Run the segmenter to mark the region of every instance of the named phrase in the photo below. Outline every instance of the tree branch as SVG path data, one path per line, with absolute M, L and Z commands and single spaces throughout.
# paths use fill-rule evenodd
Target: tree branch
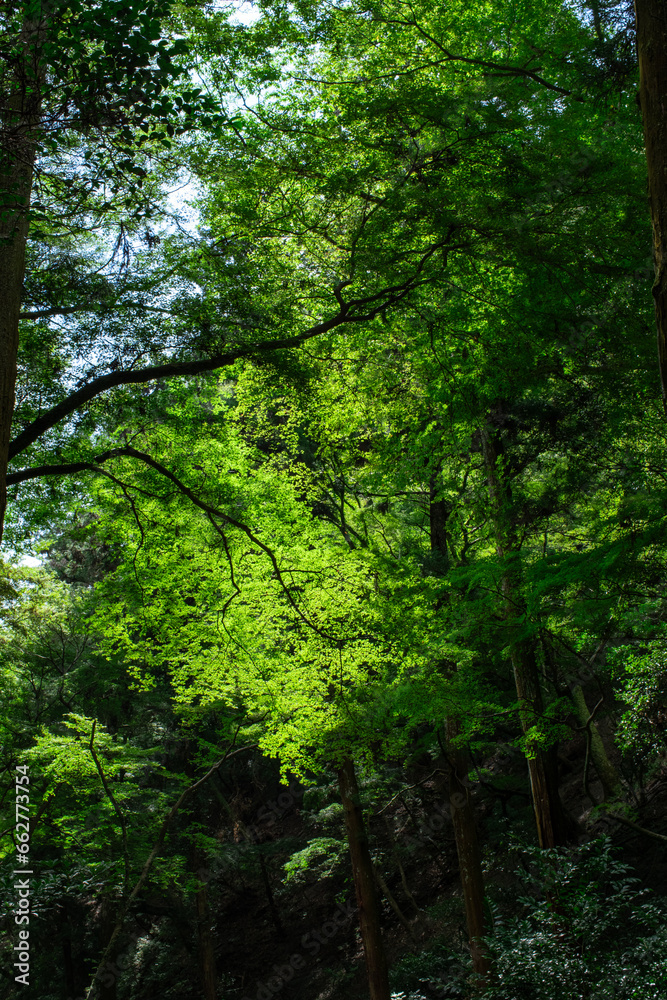
M 90 987 L 86 995 L 88 1000 L 91 996 L 97 979 L 116 941 L 122 930 L 123 924 L 131 904 L 140 891 L 147 878 L 153 863 L 164 841 L 169 826 L 184 801 L 216 772 L 227 759 L 256 746 L 255 744 L 242 747 L 231 753 L 240 729 L 239 725 L 231 745 L 220 760 L 212 766 L 204 776 L 184 790 L 165 818 L 160 829 L 157 839 L 145 863 L 139 878 L 121 911 Z
M 567 96 L 573 96 L 575 100 L 583 103 L 584 99 L 571 91 L 556 84 L 551 83 L 534 71 L 525 66 L 517 66 L 495 62 L 473 57 L 466 57 L 462 55 L 453 53 L 422 27 L 422 25 L 416 20 L 389 19 L 387 23 L 396 23 L 414 27 L 420 35 L 430 41 L 444 56 L 443 62 L 458 62 L 479 67 L 490 71 L 492 75 L 500 75 L 527 78 L 551 91 Z
M 92 471 L 110 478 L 118 484 L 118 479 L 99 466 L 103 463 L 116 458 L 129 457 L 137 459 L 147 465 L 169 481 L 198 508 L 204 513 L 217 531 L 222 534 L 215 521 L 218 520 L 241 531 L 268 556 L 277 579 L 284 592 L 291 607 L 306 626 L 326 640 L 336 644 L 336 639 L 318 626 L 306 616 L 294 599 L 280 568 L 274 552 L 245 524 L 202 500 L 172 472 L 149 455 L 130 446 L 126 446 L 105 452 L 95 457 L 94 463 L 84 462 L 59 465 L 47 465 L 24 470 L 7 476 L 7 485 L 13 485 L 23 481 L 49 475 L 62 475 L 82 471 Z M 225 552 L 229 555 L 225 539 Z
M 81 408 L 92 399 L 106 391 L 121 385 L 142 384 L 164 378 L 201 374 L 215 371 L 231 365 L 240 359 L 266 354 L 274 351 L 298 347 L 309 340 L 347 323 L 368 321 L 379 315 L 387 308 L 398 303 L 410 292 L 424 283 L 420 276 L 428 260 L 443 247 L 439 242 L 423 254 L 410 278 L 401 284 L 389 286 L 379 292 L 345 302 L 339 298 L 340 307 L 335 315 L 292 337 L 262 341 L 237 348 L 210 358 L 186 361 L 177 361 L 135 369 L 114 371 L 94 379 L 64 399 L 26 427 L 9 445 L 8 456 L 10 461 L 63 419 Z
M 97 302 L 94 305 L 86 304 L 64 307 L 59 307 L 47 308 L 30 312 L 22 312 L 18 315 L 20 320 L 34 320 L 42 318 L 49 318 L 54 316 L 69 315 L 78 312 L 96 312 L 100 306 Z M 168 315 L 175 315 L 172 310 L 165 309 L 134 302 L 116 302 L 112 307 L 117 309 L 122 307 L 138 309 L 144 311 Z M 109 305 L 103 305 L 100 307 L 108 311 Z
M 97 720 L 93 720 L 89 748 L 104 788 L 106 794 L 112 804 L 118 818 L 122 834 L 124 862 L 124 894 L 126 893 L 129 880 L 129 859 L 126 824 L 125 818 L 111 789 L 94 747 L 94 741 L 96 725 Z
M 207 373 L 230 365 L 241 358 L 280 349 L 287 349 L 298 346 L 310 338 L 334 328 L 345 320 L 339 313 L 332 319 L 308 330 L 297 336 L 276 341 L 265 341 L 209 358 L 189 361 L 167 363 L 134 370 L 118 370 L 94 379 L 67 397 L 24 429 L 9 445 L 9 456 L 10 460 L 25 449 L 61 420 L 82 407 L 92 399 L 104 392 L 120 385 L 142 384 L 164 378 Z
M 667 836 L 648 829 L 621 815 L 611 812 L 606 814 L 615 820 L 636 830 L 643 835 L 659 840 L 663 842 L 667 842 Z

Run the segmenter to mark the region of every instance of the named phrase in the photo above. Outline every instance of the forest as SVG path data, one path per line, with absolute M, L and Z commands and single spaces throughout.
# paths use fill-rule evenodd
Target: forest
M 0 1000 L 667 1000 L 667 3 L 653 0 L 3 0 L 0 4 L 0 866 Z

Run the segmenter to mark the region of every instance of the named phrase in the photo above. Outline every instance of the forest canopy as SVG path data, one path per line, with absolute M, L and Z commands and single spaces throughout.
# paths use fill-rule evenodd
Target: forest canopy
M 30 0 L 0 8 L 0 512 L 4 519 L 0 628 L 3 900 L 2 996 L 108 1000 L 369 997 L 373 1000 L 667 998 L 666 532 L 667 150 L 662 120 L 667 82 L 667 11 L 658 0 L 569 2 L 374 0 L 236 4 Z

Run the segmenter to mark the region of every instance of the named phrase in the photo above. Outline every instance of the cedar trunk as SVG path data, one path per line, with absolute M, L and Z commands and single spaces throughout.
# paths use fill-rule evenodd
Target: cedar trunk
M 216 1000 L 217 994 L 217 976 L 214 946 L 211 924 L 211 918 L 208 904 L 206 883 L 203 883 L 196 895 L 199 954 L 203 1000 Z
M 544 750 L 533 743 L 528 761 L 529 776 L 539 844 L 545 849 L 564 845 L 567 841 L 567 825 L 558 789 L 558 776 L 555 755 L 551 749 Z M 522 730 L 525 734 L 538 723 L 544 709 L 533 643 L 523 640 L 511 644 L 511 657 L 519 706 L 519 713 Z M 511 616 L 517 612 L 516 596 L 509 589 L 504 592 L 511 603 Z
M 657 331 L 657 344 L 663 406 L 667 414 L 667 107 L 667 5 L 664 0 L 635 0 L 637 43 L 640 78 L 640 94 L 648 175 L 648 190 L 653 236 L 653 253 L 655 273 L 653 292 Z
M 503 564 L 501 588 L 505 604 L 505 621 L 519 707 L 519 714 L 522 730 L 526 734 L 539 723 L 544 709 L 534 641 L 522 634 L 525 628 L 526 603 L 522 590 L 520 551 L 509 483 L 504 471 L 505 465 L 502 440 L 490 420 L 480 433 L 497 553 Z M 534 741 L 529 749 L 528 766 L 538 838 L 541 847 L 548 848 L 564 845 L 567 841 L 567 824 L 558 789 L 558 775 L 553 751 L 543 749 Z
M 364 949 L 368 976 L 370 1000 L 390 1000 L 390 995 L 387 964 L 380 924 L 380 909 L 376 890 L 374 872 L 362 813 L 354 763 L 350 758 L 346 758 L 338 772 L 339 789 L 344 810 L 351 862 L 360 922 L 361 937 Z
M 15 388 L 17 369 L 19 316 L 25 267 L 25 252 L 28 229 L 28 216 L 41 103 L 40 94 L 42 83 L 41 47 L 45 29 L 45 22 L 27 22 L 22 33 L 19 58 L 10 91 L 0 103 L 0 538 L 1 542 L 7 500 L 6 483 L 8 451 L 15 400 Z
M 466 921 L 473 967 L 477 986 L 483 985 L 491 969 L 491 960 L 483 938 L 490 933 L 484 911 L 484 885 L 478 836 L 473 804 L 470 797 L 470 790 L 465 780 L 467 775 L 466 756 L 463 751 L 453 746 L 452 742 L 459 733 L 460 725 L 454 717 L 447 719 L 447 753 L 449 777 L 449 793 L 466 917 Z
M 465 911 L 473 968 L 478 984 L 484 983 L 492 966 L 483 938 L 489 931 L 486 925 L 484 910 L 484 886 L 479 843 L 473 805 L 467 786 L 464 782 L 467 772 L 465 754 L 450 742 L 459 734 L 459 720 L 450 715 L 446 725 L 449 793 Z M 432 479 L 430 486 L 429 520 L 431 551 L 440 555 L 442 572 L 446 570 L 449 561 L 447 531 L 448 507 L 445 501 L 437 499 L 436 483 Z
M 94 983 L 93 993 L 96 985 L 98 1000 L 117 1000 L 117 983 L 121 965 L 118 960 L 121 953 L 118 940 L 115 946 L 108 956 L 104 966 L 100 969 Z M 116 903 L 107 897 L 103 897 L 100 908 L 101 940 L 107 940 L 110 936 L 115 922 L 116 908 Z

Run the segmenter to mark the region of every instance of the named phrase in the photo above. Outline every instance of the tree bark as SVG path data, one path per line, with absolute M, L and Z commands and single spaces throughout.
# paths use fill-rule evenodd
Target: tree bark
M 15 400 L 20 309 L 25 268 L 25 253 L 28 230 L 28 215 L 36 150 L 36 135 L 39 122 L 43 69 L 41 63 L 41 48 L 45 26 L 44 22 L 29 21 L 25 24 L 19 43 L 20 55 L 9 93 L 0 104 L 0 542 L 2 538 L 7 496 L 7 476 L 8 453 Z
M 459 720 L 451 715 L 447 720 L 446 728 L 449 795 L 450 800 L 468 935 L 473 967 L 478 987 L 484 983 L 491 968 L 491 962 L 483 938 L 489 931 L 486 925 L 484 910 L 484 884 L 479 843 L 473 805 L 468 788 L 464 781 L 467 771 L 465 764 L 465 754 L 450 743 L 460 731 Z M 449 563 L 447 528 L 449 509 L 445 502 L 437 499 L 436 483 L 433 479 L 430 484 L 429 522 L 431 551 L 439 553 L 441 560 L 441 570 L 445 571 Z
M 72 950 L 72 944 L 71 937 L 69 933 L 69 928 L 68 926 L 62 939 L 63 964 L 65 983 L 68 997 L 73 998 L 77 995 L 77 991 Z
M 653 252 L 655 277 L 652 291 L 656 318 L 658 355 L 663 407 L 667 414 L 667 4 L 662 0 L 635 0 L 637 44 L 640 78 L 640 95 L 648 176 L 648 190 L 653 236 Z
M 480 850 L 474 811 L 469 788 L 465 780 L 467 773 L 465 753 L 451 744 L 461 729 L 458 720 L 450 716 L 446 724 L 449 783 L 449 793 L 465 910 L 471 957 L 477 987 L 482 986 L 487 980 L 492 964 L 484 938 L 490 932 L 484 910 L 484 885 Z
M 505 458 L 499 434 L 490 422 L 481 431 L 482 450 L 487 480 L 497 553 L 503 565 L 501 587 L 505 605 L 505 623 L 519 706 L 519 717 L 523 733 L 528 735 L 532 728 L 539 724 L 544 708 L 535 651 L 534 641 L 522 634 L 526 608 L 521 583 L 521 566 L 516 521 L 512 506 L 511 490 L 503 468 Z M 527 757 L 532 796 L 539 843 L 542 848 L 549 848 L 564 845 L 568 838 L 567 824 L 559 794 L 557 769 L 554 754 L 541 748 L 538 742 L 532 742 Z
M 370 1000 L 390 1000 L 388 970 L 380 923 L 380 908 L 376 890 L 374 871 L 368 845 L 368 841 L 363 819 L 354 764 L 350 758 L 346 758 L 338 772 L 339 789 L 344 810 L 350 855 L 360 922 L 361 935 L 367 966 Z
M 196 895 L 200 972 L 204 1000 L 217 1000 L 217 972 L 213 938 L 211 926 L 211 918 L 208 904 L 206 883 L 203 883 Z
M 529 749 L 528 766 L 533 804 L 539 843 L 543 849 L 566 845 L 568 838 L 567 824 L 559 794 L 557 766 L 553 752 L 534 743 Z M 522 730 L 526 734 L 538 724 L 544 708 L 540 686 L 534 645 L 525 639 L 511 643 L 510 652 L 519 706 L 519 714 Z M 513 607 L 508 617 L 517 615 L 517 593 L 507 588 L 504 592 Z
M 260 847 L 258 847 L 257 852 L 262 880 L 265 890 L 272 922 L 279 936 L 284 937 L 286 933 L 281 921 L 279 912 L 275 902 L 265 861 Z
M 604 801 L 621 798 L 621 781 L 618 772 L 609 758 L 598 729 L 591 716 L 581 685 L 577 685 L 572 692 L 572 698 L 577 716 L 582 726 L 587 727 L 590 734 L 590 753 L 603 788 Z

